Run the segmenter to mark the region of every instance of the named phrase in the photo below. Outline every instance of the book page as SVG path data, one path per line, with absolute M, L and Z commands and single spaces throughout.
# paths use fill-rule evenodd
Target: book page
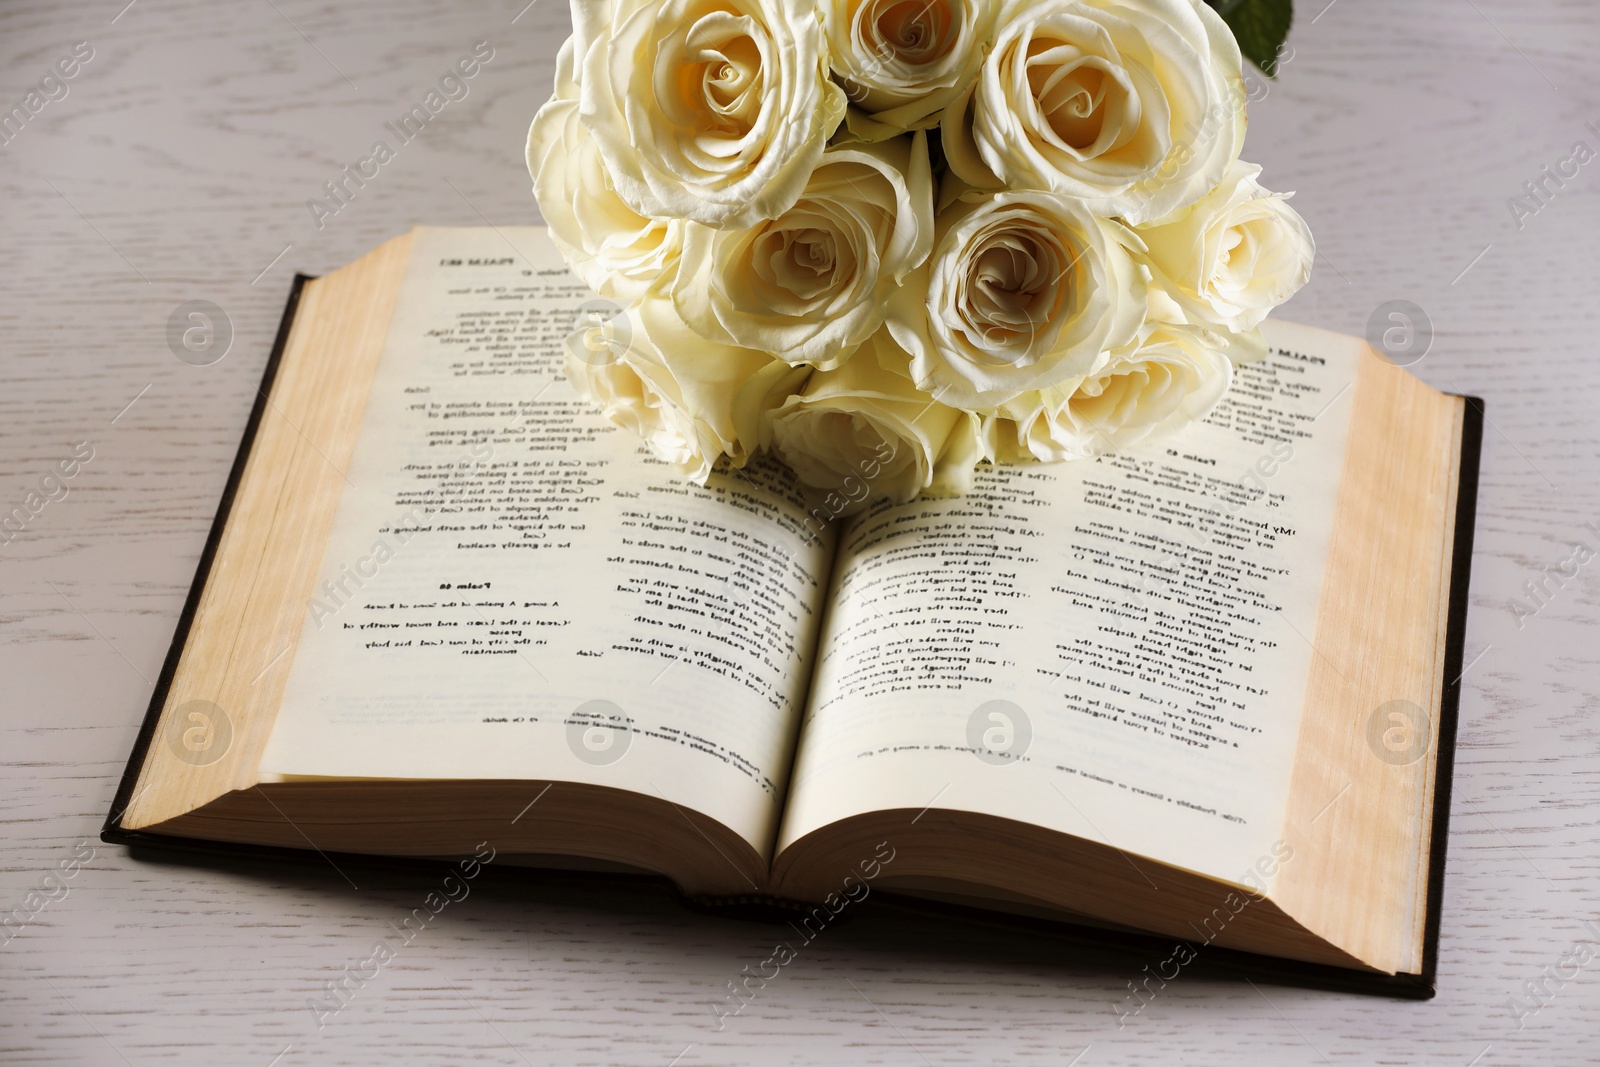
M 976 490 L 964 498 L 871 509 L 846 531 L 779 848 L 834 820 L 868 811 L 932 806 L 977 812 L 1042 825 L 1206 874 L 1236 880 L 1270 847 L 1282 824 L 1349 421 L 1359 341 L 1269 321 L 1269 357 L 1238 369 L 1232 389 L 1208 420 L 1158 443 L 1084 462 L 980 469 Z
M 764 854 L 772 845 L 834 545 L 805 530 L 805 506 L 787 470 L 770 462 L 714 476 L 705 488 L 675 478 L 631 433 L 606 421 L 564 378 L 564 345 L 580 316 L 609 313 L 566 267 L 541 228 L 418 229 L 317 584 L 261 771 L 268 775 L 576 781 L 654 794 L 723 822 Z

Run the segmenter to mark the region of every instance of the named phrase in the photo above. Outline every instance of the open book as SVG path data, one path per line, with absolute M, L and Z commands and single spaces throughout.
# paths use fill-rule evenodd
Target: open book
M 562 372 L 565 340 L 591 299 L 539 228 L 417 229 L 331 275 L 299 285 L 179 631 L 109 824 L 108 841 L 190 839 L 386 855 L 466 856 L 486 843 L 502 861 L 658 873 L 692 897 L 800 902 L 825 917 L 876 889 L 1043 918 L 1077 919 L 1368 974 L 1431 977 L 1480 423 L 1467 402 L 1431 389 L 1350 337 L 1269 322 L 1270 356 L 1239 369 L 1234 387 L 1207 422 L 1150 447 L 1074 464 L 982 467 L 972 494 L 838 515 L 770 461 L 685 484 L 569 387 Z

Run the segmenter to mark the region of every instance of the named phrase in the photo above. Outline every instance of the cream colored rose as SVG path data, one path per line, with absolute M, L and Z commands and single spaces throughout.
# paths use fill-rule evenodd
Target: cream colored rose
M 1112 356 L 1105 366 L 1078 381 L 1021 397 L 997 410 L 986 427 L 995 456 L 1005 462 L 1028 458 L 1057 461 L 1117 452 L 1148 439 L 1167 435 L 1207 416 L 1230 387 L 1233 365 L 1224 351 L 1199 327 L 1153 322 L 1143 332 L 1143 341 Z
M 599 405 L 606 418 L 641 437 L 656 456 L 690 479 L 703 483 L 723 456 L 734 467 L 743 466 L 758 447 L 766 414 L 804 383 L 810 368 L 797 368 L 764 353 L 715 344 L 698 337 L 681 322 L 667 297 L 655 293 L 603 322 L 583 324 L 568 342 L 566 368 L 569 381 Z
M 864 139 L 879 139 L 906 130 L 930 128 L 938 123 L 942 109 L 972 84 L 993 34 L 997 0 L 840 0 L 819 5 L 828 45 L 830 68 L 854 106 L 845 118 L 852 132 Z
M 875 144 L 847 144 L 828 149 L 799 201 L 780 217 L 745 230 L 716 230 L 690 223 L 673 297 L 682 317 L 702 336 L 724 343 L 771 352 L 793 362 L 831 368 L 880 328 L 889 296 L 928 255 L 933 235 L 931 180 L 924 133 Z
M 878 499 L 906 502 L 919 494 L 945 495 L 962 493 L 971 487 L 973 466 L 980 457 L 977 416 L 940 404 L 917 389 L 909 376 L 909 356 L 881 331 L 838 369 L 813 373 L 803 390 L 789 398 L 769 415 L 771 447 L 806 484 L 829 492 L 824 502 L 831 514 L 849 514 Z
M 1083 199 L 1093 212 L 1138 223 L 1160 219 L 1197 201 L 1221 179 L 1242 145 L 1245 125 L 1240 53 L 1231 31 L 1216 13 L 1197 0 L 1008 0 L 999 13 L 997 38 L 983 65 L 969 108 L 953 108 L 950 117 L 959 127 L 946 136 L 952 170 L 975 187 L 993 186 L 993 175 L 1009 187 L 1044 189 Z M 984 166 L 972 161 L 959 116 L 970 116 L 970 140 Z
M 651 284 L 669 283 L 678 263 L 684 224 L 676 220 L 654 219 L 638 214 L 619 198 L 597 148 L 578 115 L 578 88 L 573 75 L 574 41 L 569 38 L 558 54 L 554 96 L 538 111 L 528 133 L 527 159 L 536 197 L 552 238 L 571 268 L 598 294 L 626 303 L 639 298 Z
M 1220 185 L 1174 221 L 1138 230 L 1148 249 L 1146 259 L 1159 281 L 1192 321 L 1230 331 L 1247 332 L 1257 328 L 1271 310 L 1288 299 L 1308 281 L 1316 249 L 1308 226 L 1286 202 L 1286 195 L 1269 192 L 1257 183 L 1260 166 L 1236 161 Z
M 1078 201 L 1038 190 L 966 195 L 938 216 L 936 244 L 927 264 L 894 293 L 886 322 L 896 341 L 912 355 L 911 373 L 918 386 L 949 406 L 987 409 L 1031 390 L 1043 389 L 1098 370 L 1111 350 L 1132 341 L 1144 317 L 1146 281 L 1124 243 L 1137 241 L 1126 228 L 1091 215 Z
M 622 200 L 641 215 L 687 219 L 714 227 L 742 228 L 783 213 L 796 201 L 845 109 L 844 91 L 827 77 L 825 43 L 814 5 L 800 0 L 617 0 L 613 3 L 573 0 L 574 36 L 579 48 L 580 115 L 592 134 Z
M 1214 324 L 1196 322 L 1170 294 L 1160 280 L 1152 280 L 1148 293 L 1149 298 L 1144 331 L 1148 332 L 1158 324 L 1186 325 L 1198 330 L 1203 343 L 1225 354 L 1235 367 L 1264 358 L 1267 353 L 1267 347 L 1263 333 L 1259 327 L 1244 331 L 1233 331 Z

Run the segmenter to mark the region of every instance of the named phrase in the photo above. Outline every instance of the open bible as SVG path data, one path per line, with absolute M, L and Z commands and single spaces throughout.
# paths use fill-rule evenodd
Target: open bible
M 563 373 L 566 339 L 593 299 L 538 228 L 416 229 L 327 277 L 299 281 L 192 592 L 105 834 L 112 842 L 204 841 L 403 856 L 469 856 L 485 842 L 504 863 L 657 873 L 700 900 L 789 902 L 827 916 L 870 891 L 1129 930 L 1431 986 L 1481 415 L 1465 399 L 1436 392 L 1351 337 L 1269 322 L 1270 355 L 1238 369 L 1234 386 L 1209 419 L 1157 444 L 1072 464 L 981 467 L 972 493 L 840 514 L 767 459 L 685 483 L 572 390 Z

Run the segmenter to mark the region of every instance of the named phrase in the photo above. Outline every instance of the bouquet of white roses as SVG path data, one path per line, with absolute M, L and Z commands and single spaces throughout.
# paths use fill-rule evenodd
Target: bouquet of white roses
M 1305 223 L 1238 158 L 1246 128 L 1240 51 L 1228 26 L 1199 0 L 572 0 L 573 34 L 560 51 L 554 93 L 531 124 L 527 160 L 549 232 L 573 269 L 615 309 L 580 328 L 569 344 L 568 378 L 678 470 L 702 482 L 718 464 L 740 466 L 761 449 L 776 452 L 804 482 L 825 489 L 867 481 L 874 499 L 964 491 L 978 462 L 1074 459 L 1114 450 L 1205 416 L 1229 387 L 1234 363 L 1263 352 L 1259 323 L 1308 279 L 1314 249 Z

